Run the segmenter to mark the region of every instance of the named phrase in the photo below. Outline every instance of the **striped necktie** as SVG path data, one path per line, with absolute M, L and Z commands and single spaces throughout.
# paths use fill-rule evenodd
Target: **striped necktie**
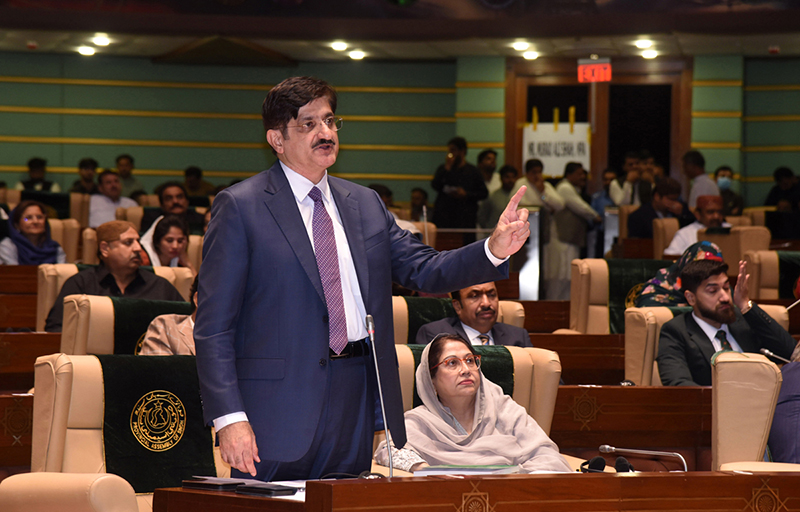
M 482 345 L 489 345 L 490 343 L 490 338 L 488 335 L 484 334 L 480 334 L 478 337 L 478 338 L 481 342 Z

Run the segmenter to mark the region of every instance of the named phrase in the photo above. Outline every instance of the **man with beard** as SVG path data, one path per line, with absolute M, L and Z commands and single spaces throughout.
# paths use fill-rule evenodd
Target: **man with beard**
M 190 228 L 191 234 L 203 234 L 204 216 L 190 207 L 187 192 L 183 184 L 179 182 L 172 181 L 163 184 L 158 188 L 156 192 L 159 196 L 160 206 L 160 210 L 145 210 L 141 223 L 141 228 L 142 232 L 147 232 L 151 226 L 154 226 L 161 217 L 172 214 L 180 216 L 185 219 Z
M 457 316 L 451 317 L 425 324 L 419 329 L 416 339 L 416 344 L 426 344 L 439 334 L 456 334 L 469 341 L 474 345 L 511 345 L 523 347 L 532 347 L 527 330 L 519 327 L 497 322 L 497 317 L 499 305 L 497 290 L 493 281 L 455 291 L 451 293 L 453 306 Z
M 728 265 L 712 258 L 690 262 L 681 273 L 680 280 L 686 299 L 692 310 L 678 316 L 663 325 L 659 341 L 658 368 L 663 385 L 711 386 L 711 359 L 715 352 L 730 350 L 749 353 L 758 353 L 761 348 L 766 348 L 784 358 L 789 358 L 795 345 L 793 337 L 767 314 L 749 299 L 748 283 L 749 277 L 745 262 L 740 262 L 737 285 L 732 296 L 727 275 Z

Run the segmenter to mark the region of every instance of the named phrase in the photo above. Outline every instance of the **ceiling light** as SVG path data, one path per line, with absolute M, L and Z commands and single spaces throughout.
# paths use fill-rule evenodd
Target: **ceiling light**
M 517 51 L 524 51 L 528 49 L 530 45 L 526 42 L 522 41 L 517 41 L 512 44 L 513 49 Z
M 538 52 L 532 51 L 527 51 L 522 54 L 524 59 L 528 60 L 532 60 L 537 59 L 539 55 Z
M 93 44 L 97 46 L 108 46 L 110 43 L 110 41 L 106 34 L 102 33 L 98 33 L 92 40 Z
M 646 51 L 642 52 L 642 56 L 646 59 L 653 59 L 657 57 L 659 53 L 655 50 L 644 50 Z
M 359 50 L 354 50 L 349 53 L 349 57 L 352 59 L 356 60 L 360 60 L 364 58 L 365 57 L 365 53 L 363 51 Z
M 650 48 L 653 44 L 654 43 L 650 40 L 642 39 L 643 40 L 639 40 L 635 41 L 635 46 L 640 49 L 645 49 Z
M 338 41 L 331 43 L 331 48 L 336 51 L 342 51 L 346 50 L 348 46 L 346 42 Z
M 91 47 L 87 46 L 80 46 L 77 51 L 82 55 L 86 56 L 90 56 L 95 54 L 95 49 Z

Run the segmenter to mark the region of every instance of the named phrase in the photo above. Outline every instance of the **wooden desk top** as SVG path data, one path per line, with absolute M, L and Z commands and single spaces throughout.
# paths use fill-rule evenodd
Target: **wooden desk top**
M 199 512 L 224 510 L 251 511 L 333 512 L 378 510 L 385 511 L 455 511 L 459 512 L 566 511 L 695 511 L 736 512 L 748 511 L 773 512 L 800 509 L 800 473 L 740 474 L 713 472 L 689 473 L 591 474 L 517 475 L 458 478 L 402 478 L 369 480 L 311 481 L 307 483 L 306 503 L 288 502 L 274 499 L 245 497 L 230 493 L 176 489 L 161 489 L 154 491 L 153 512 Z

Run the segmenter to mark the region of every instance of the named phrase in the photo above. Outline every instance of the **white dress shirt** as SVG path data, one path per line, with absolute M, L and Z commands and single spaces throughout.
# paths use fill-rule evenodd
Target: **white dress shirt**
M 120 197 L 116 202 L 104 195 L 100 194 L 92 194 L 90 200 L 89 227 L 95 228 L 106 222 L 116 220 L 116 209 L 120 207 L 126 208 L 139 206 L 137 202 L 132 199 L 125 197 Z
M 716 334 L 720 329 L 726 333 L 726 338 L 735 352 L 743 352 L 741 348 L 731 333 L 727 324 L 723 324 L 719 329 L 714 327 L 704 320 L 700 318 L 692 311 L 692 316 L 697 323 L 709 339 L 717 352 L 723 349 L 720 341 L 716 336 Z
M 711 177 L 704 173 L 697 177 L 693 180 L 689 197 L 688 204 L 689 208 L 696 208 L 697 204 L 697 197 L 705 195 L 710 195 L 717 196 L 721 195 L 720 191 L 717 185 Z
M 483 342 L 478 337 L 484 334 L 480 332 L 465 324 L 461 321 L 461 325 L 467 335 L 469 342 L 473 345 L 483 345 Z M 495 345 L 495 344 L 491 331 L 485 334 L 485 335 L 489 337 L 488 345 Z

